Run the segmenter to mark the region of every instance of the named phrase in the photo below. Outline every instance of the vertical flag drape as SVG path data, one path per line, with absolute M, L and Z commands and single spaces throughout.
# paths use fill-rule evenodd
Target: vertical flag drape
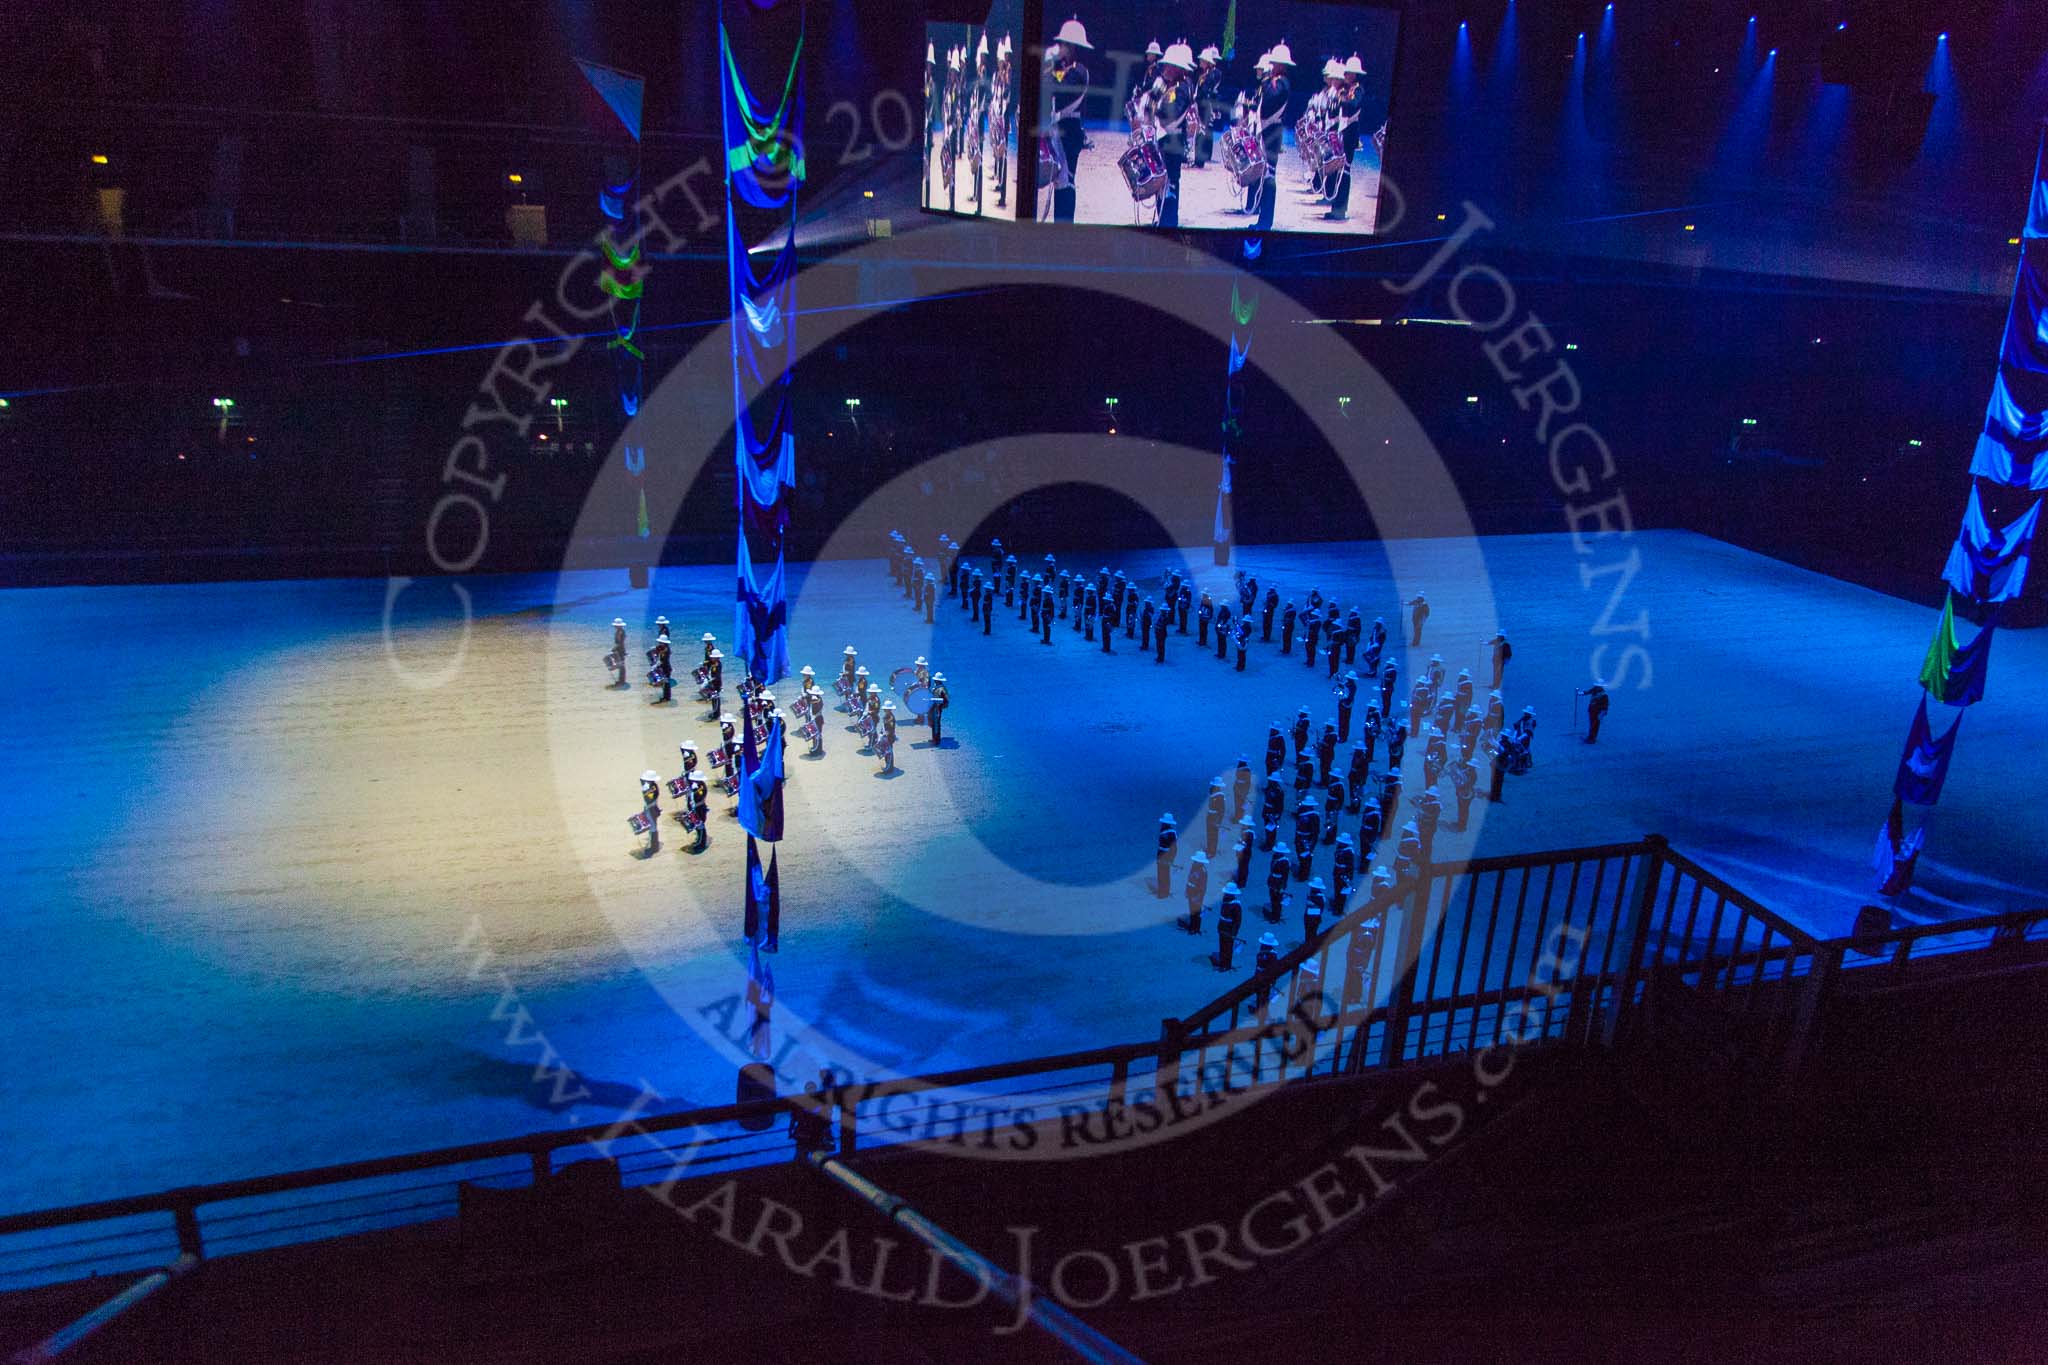
M 795 4 L 795 37 L 780 51 L 787 25 L 772 22 L 762 13 L 773 7 L 756 0 L 749 5 L 720 3 L 719 71 L 725 150 L 726 215 L 737 503 L 734 654 L 750 677 L 766 687 L 788 673 L 785 542 L 796 463 L 791 386 L 794 355 L 795 232 L 797 191 L 806 174 L 802 140 L 804 6 Z M 784 721 L 773 715 L 758 737 L 751 703 L 743 711 L 744 733 L 737 790 L 739 822 L 748 834 L 743 930 L 750 951 L 748 997 L 754 1015 L 748 1038 L 752 1056 L 766 1058 L 774 989 L 772 971 L 761 955 L 779 949 L 780 903 L 776 843 L 783 835 Z M 758 97 L 747 79 L 746 70 L 774 72 L 772 104 Z M 772 844 L 768 868 L 762 871 L 756 840 Z M 758 254 L 747 245 L 758 238 L 771 244 Z
M 775 29 L 740 4 L 721 4 L 719 70 L 726 154 L 727 228 L 738 510 L 734 652 L 755 680 L 770 685 L 788 672 L 785 540 L 796 456 L 790 393 L 794 347 L 795 232 L 797 191 L 806 174 L 803 147 L 803 6 L 796 5 L 797 34 L 788 52 L 758 53 L 752 29 Z M 775 72 L 768 101 L 757 95 L 743 68 Z M 770 248 L 752 253 L 747 244 L 757 236 L 769 238 Z
M 598 286 L 608 297 L 612 335 L 605 346 L 612 360 L 615 383 L 624 419 L 631 420 L 639 411 L 644 381 L 644 355 L 637 341 L 646 273 L 638 240 L 637 225 L 623 234 L 632 245 L 622 251 L 614 239 L 616 229 L 625 228 L 629 207 L 637 211 L 644 77 L 577 58 L 576 63 L 592 88 L 635 142 L 631 161 L 609 158 L 597 199 L 608 226 L 597 238 L 607 263 L 599 274 Z M 634 490 L 636 535 L 644 540 L 651 534 L 644 483 L 646 453 L 643 446 L 623 445 L 622 456 Z
M 1990 648 L 2000 606 L 2023 593 L 2048 483 L 2048 245 L 2048 137 L 2044 137 L 2036 162 L 2016 277 L 1986 416 L 1975 442 L 1970 465 L 1971 485 L 1959 531 L 1941 575 L 1950 590 L 1919 677 L 1923 689 L 1896 776 L 1894 813 L 1880 832 L 1880 852 L 1895 850 L 1895 857 L 1878 859 L 1879 886 L 1890 894 L 1903 890 L 1924 837 L 1925 827 L 1908 837 L 1902 829 L 1900 802 L 1931 806 L 1938 800 L 1961 721 L 1962 710 L 1984 697 Z M 1959 641 L 1955 619 L 1958 600 L 1975 607 L 1983 624 L 1969 644 Z M 1929 701 L 1958 709 L 1942 734 L 1936 737 L 1928 712 Z

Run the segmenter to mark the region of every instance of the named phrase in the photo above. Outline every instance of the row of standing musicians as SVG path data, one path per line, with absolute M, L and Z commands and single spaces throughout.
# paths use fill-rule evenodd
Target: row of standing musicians
M 1332 680 L 1364 650 L 1366 675 L 1380 681 L 1382 713 L 1390 711 L 1399 666 L 1382 658 L 1388 631 L 1383 618 L 1375 618 L 1368 633 L 1356 607 L 1346 612 L 1317 588 L 1310 591 L 1305 611 L 1268 584 L 1261 599 L 1259 578 L 1240 569 L 1235 574 L 1238 612 L 1201 591 L 1197 605 L 1194 589 L 1176 569 L 1165 575 L 1163 608 L 1148 596 L 1140 605 L 1138 587 L 1122 572 L 1100 567 L 1094 579 L 1059 569 L 1052 553 L 1045 554 L 1042 571 L 1026 574 L 998 537 L 991 542 L 987 570 L 965 565 L 966 550 L 941 532 L 939 567 L 931 568 L 900 531 L 890 533 L 895 553 L 887 558 L 891 575 L 929 623 L 933 620 L 941 571 L 948 591 L 991 634 L 997 597 L 1049 645 L 1055 619 L 1068 619 L 1090 644 L 1100 637 L 1104 653 L 1113 652 L 1114 630 L 1121 624 L 1126 638 L 1152 648 L 1157 661 L 1164 662 L 1168 633 L 1188 634 L 1191 614 L 1196 626 L 1196 648 L 1208 648 L 1213 631 L 1215 657 L 1221 661 L 1234 638 L 1237 671 L 1245 671 L 1254 611 L 1259 613 L 1261 643 L 1272 643 L 1277 614 L 1282 656 L 1291 656 L 1297 627 L 1302 632 L 1305 665 L 1315 666 L 1319 649 Z M 1417 679 L 1410 691 L 1412 716 L 1439 708 L 1442 655 L 1432 655 L 1428 677 Z M 1492 686 L 1496 700 L 1514 649 L 1504 629 L 1482 643 L 1491 653 Z M 1595 743 L 1611 702 L 1604 684 L 1596 682 L 1578 693 L 1589 698 L 1587 743 Z M 1424 592 L 1404 601 L 1410 617 L 1410 648 L 1420 648 L 1431 608 Z M 1339 712 L 1347 716 L 1356 699 L 1358 676 L 1346 671 Z M 1463 700 L 1450 719 L 1472 718 Z
M 708 847 L 708 788 L 714 784 L 729 796 L 736 796 L 744 746 L 733 719 L 722 714 L 724 656 L 711 632 L 704 632 L 702 661 L 693 671 L 698 698 L 709 703 L 708 717 L 721 725 L 721 741 L 706 761 L 710 775 L 700 768 L 697 744 L 687 739 L 680 744 L 682 773 L 666 782 L 669 796 L 683 803 L 674 817 L 695 837 L 694 852 Z M 836 708 L 855 716 L 852 727 L 862 734 L 864 750 L 880 758 L 884 774 L 893 770 L 897 723 L 894 701 L 884 701 L 853 646 L 848 645 L 835 687 L 842 699 Z M 736 690 L 765 736 L 776 733 L 770 722 L 783 720 L 782 745 L 791 721 L 813 756 L 823 756 L 826 701 L 811 665 L 800 669 L 801 689 L 788 714 L 778 709 L 776 694 L 749 676 L 743 676 Z M 672 625 L 661 615 L 656 622 L 656 640 L 646 651 L 649 685 L 663 689 L 655 704 L 672 704 L 674 683 Z M 646 854 L 658 852 L 663 779 L 650 769 L 640 776 L 643 812 L 629 819 L 629 828 L 648 839 Z M 944 674 L 932 672 L 921 655 L 912 669 L 916 685 L 927 690 L 931 699 L 919 721 L 930 726 L 937 746 L 951 693 Z M 612 649 L 603 657 L 618 689 L 631 686 L 626 675 L 627 627 L 622 618 L 614 618 Z
M 1150 62 L 1125 110 L 1132 131 L 1122 170 L 1134 197 L 1158 197 L 1160 227 L 1178 227 L 1181 171 L 1192 147 L 1195 167 L 1206 165 L 1220 106 L 1221 54 L 1213 44 L 1197 55 L 1182 41 L 1160 50 L 1155 42 L 1147 49 Z M 1256 231 L 1271 229 L 1279 191 L 1278 172 L 1293 92 L 1291 74 L 1295 65 L 1289 46 L 1283 41 L 1257 59 L 1255 87 L 1242 92 L 1223 134 L 1226 165 L 1247 199 L 1240 212 L 1256 215 Z M 1052 185 L 1051 216 L 1054 221 L 1075 220 L 1079 158 L 1089 144 L 1081 115 L 1089 95 L 1090 78 L 1083 54 L 1093 49 L 1078 18 L 1064 22 L 1047 57 L 1043 103 L 1049 135 L 1041 140 L 1041 184 Z M 1319 144 L 1310 170 L 1317 190 L 1329 190 L 1329 219 L 1342 222 L 1348 215 L 1352 160 L 1363 140 L 1363 64 L 1355 53 L 1347 60 L 1330 59 L 1323 68 L 1324 86 L 1310 102 L 1308 129 L 1297 132 Z M 1384 141 L 1383 126 L 1374 139 Z
M 1071 620 L 1073 631 L 1111 654 L 1117 628 L 1163 663 L 1169 633 L 1188 634 L 1193 619 L 1197 648 L 1214 648 L 1215 658 L 1225 660 L 1234 642 L 1237 671 L 1245 671 L 1255 611 L 1259 615 L 1261 643 L 1272 643 L 1277 617 L 1282 655 L 1291 656 L 1297 629 L 1302 633 L 1305 663 L 1313 668 L 1320 653 L 1332 680 L 1364 650 L 1366 671 L 1391 692 L 1399 668 L 1391 660 L 1381 663 L 1388 632 L 1383 618 L 1376 618 L 1368 631 L 1358 608 L 1344 609 L 1317 588 L 1310 591 L 1305 611 L 1268 584 L 1261 599 L 1259 578 L 1240 569 L 1235 576 L 1238 611 L 1195 588 L 1176 568 L 1165 575 L 1161 602 L 1145 596 L 1123 571 L 1100 567 L 1093 578 L 1058 568 L 1054 555 L 1045 554 L 1042 570 L 1027 574 L 998 537 L 991 542 L 986 570 L 971 564 L 964 548 L 941 533 L 939 566 L 931 567 L 898 531 L 894 533 L 895 554 L 888 559 L 891 576 L 931 622 L 943 572 L 947 591 L 990 635 L 998 598 L 1049 645 L 1055 620 Z M 1425 593 L 1408 599 L 1412 647 L 1419 647 L 1430 609 Z M 1495 688 L 1513 651 L 1504 631 L 1486 642 L 1493 654 Z
M 950 48 L 944 59 L 945 75 L 939 74 L 940 58 L 933 43 L 928 42 L 925 63 L 924 206 L 932 208 L 930 164 L 934 141 L 941 149 L 941 178 L 948 197 L 947 209 L 957 208 L 957 162 L 964 157 L 972 164 L 974 177 L 970 201 L 979 209 L 983 199 L 985 175 L 994 182 L 997 207 L 1006 207 L 1009 139 L 1015 102 L 1012 43 L 1008 34 L 1001 35 L 992 53 L 987 32 L 983 30 L 969 68 L 965 48 Z

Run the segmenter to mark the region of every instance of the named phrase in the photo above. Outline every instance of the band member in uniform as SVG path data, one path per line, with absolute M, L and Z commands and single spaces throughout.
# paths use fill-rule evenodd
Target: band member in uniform
M 1384 815 L 1378 797 L 1369 797 L 1364 801 L 1361 817 L 1358 845 L 1362 862 L 1369 864 L 1384 828 Z
M 1404 718 L 1397 714 L 1388 717 L 1385 725 L 1390 768 L 1399 770 L 1404 761 L 1406 743 L 1408 732 Z
M 1052 641 L 1052 632 L 1056 611 L 1055 593 L 1053 587 L 1048 583 L 1041 586 L 1039 590 L 1040 606 L 1039 604 L 1040 637 L 1042 645 L 1050 645 Z
M 1166 646 L 1171 622 L 1170 613 L 1162 610 L 1155 623 L 1154 645 L 1155 649 L 1155 663 L 1164 663 Z
M 626 670 L 627 640 L 627 626 L 622 618 L 615 618 L 612 624 L 613 638 L 611 651 L 605 656 L 605 663 L 614 676 L 613 688 L 619 689 L 630 688 Z
M 1206 648 L 1208 644 L 1209 629 L 1215 614 L 1210 593 L 1205 590 L 1201 595 L 1196 617 L 1198 625 L 1197 648 Z
M 1188 620 L 1193 603 L 1193 594 L 1190 585 L 1184 581 L 1179 586 L 1175 605 L 1176 609 L 1178 630 L 1181 635 L 1188 634 Z
M 1349 741 L 1352 714 L 1356 701 L 1360 681 L 1355 670 L 1347 671 L 1336 691 L 1337 699 L 1337 738 L 1340 743 Z
M 1196 120 L 1193 80 L 1194 59 L 1189 45 L 1179 41 L 1169 46 L 1159 60 L 1156 79 L 1150 88 L 1150 112 L 1157 138 L 1157 147 L 1165 164 L 1167 184 L 1159 206 L 1158 225 L 1165 229 L 1179 226 L 1180 186 L 1183 165 L 1189 154 L 1189 142 Z
M 1358 649 L 1363 633 L 1362 615 L 1355 607 L 1346 613 L 1345 634 L 1345 662 L 1347 666 L 1355 664 Z
M 1263 790 L 1260 813 L 1261 837 L 1260 847 L 1262 851 L 1271 851 L 1277 838 L 1279 823 L 1285 812 L 1285 793 L 1277 775 L 1269 774 Z
M 1231 610 L 1227 604 L 1219 604 L 1214 622 L 1215 636 L 1215 657 L 1219 660 L 1225 659 L 1231 620 Z
M 1256 231 L 1265 232 L 1272 228 L 1279 190 L 1278 169 L 1282 153 L 1291 93 L 1289 73 L 1294 64 L 1288 44 L 1282 42 L 1268 53 L 1269 73 L 1258 89 L 1256 112 L 1267 171 L 1254 191 L 1258 198 Z
M 669 704 L 672 700 L 673 677 L 670 638 L 664 635 L 658 637 L 652 651 L 654 658 L 651 682 L 662 687 L 662 696 L 653 704 Z
M 1205 831 L 1204 850 L 1211 857 L 1216 855 L 1220 839 L 1221 827 L 1225 817 L 1227 800 L 1221 779 L 1212 779 L 1205 800 Z
M 1430 784 L 1414 802 L 1415 826 L 1420 836 L 1421 848 L 1420 862 L 1431 862 L 1434 837 L 1441 818 L 1442 800 L 1435 786 Z
M 1501 693 L 1497 690 L 1490 692 L 1482 728 L 1483 734 L 1492 735 L 1500 731 L 1504 722 L 1504 703 Z
M 661 780 L 656 772 L 651 769 L 643 772 L 640 781 L 640 792 L 643 803 L 643 818 L 646 825 L 647 845 L 643 856 L 650 857 L 659 851 L 659 829 L 661 812 L 658 802 L 661 789 Z
M 1266 747 L 1266 771 L 1269 776 L 1277 772 L 1287 759 L 1287 746 L 1285 733 L 1279 722 L 1274 722 L 1270 727 Z
M 1432 723 L 1425 732 L 1424 771 L 1426 785 L 1434 785 L 1448 762 L 1448 750 L 1445 735 L 1441 728 Z
M 688 823 L 694 835 L 693 852 L 702 853 L 708 846 L 708 786 L 705 776 L 701 773 L 693 772 L 688 775 L 687 793 L 689 817 Z
M 1231 971 L 1242 922 L 1241 882 L 1234 881 L 1224 885 L 1218 910 L 1218 949 L 1209 959 L 1218 971 Z
M 1251 627 L 1249 617 L 1241 615 L 1236 624 L 1236 656 L 1235 671 L 1245 672 Z
M 1286 656 L 1291 655 L 1293 640 L 1298 614 L 1294 603 L 1290 600 L 1286 603 L 1281 616 L 1281 655 Z
M 1502 802 L 1504 781 L 1510 760 L 1509 745 L 1505 742 L 1508 737 L 1502 736 L 1502 742 L 1494 744 L 1491 759 L 1491 773 L 1488 800 L 1494 803 Z
M 1476 792 L 1479 771 L 1468 754 L 1450 769 L 1454 795 L 1457 805 L 1457 821 L 1455 828 L 1463 832 L 1469 825 L 1470 808 Z
M 658 615 L 656 619 L 656 631 L 658 639 L 667 640 L 671 639 L 671 626 L 668 618 L 664 615 Z
M 1322 615 L 1316 603 L 1312 601 L 1300 618 L 1303 634 L 1305 664 L 1312 669 L 1315 664 L 1321 633 Z
M 987 579 L 982 582 L 978 600 L 980 617 L 984 636 L 992 634 L 992 623 L 995 594 L 994 579 Z
M 1381 791 L 1379 801 L 1382 818 L 1387 827 L 1393 825 L 1398 817 L 1404 776 L 1397 767 L 1384 773 L 1381 778 Z
M 1325 797 L 1321 837 L 1323 843 L 1330 844 L 1335 842 L 1340 817 L 1344 812 L 1348 796 L 1346 784 L 1342 776 L 1333 772 L 1325 784 Z
M 851 710 L 851 701 L 856 685 L 856 670 L 858 666 L 857 650 L 850 645 L 843 650 L 842 670 L 835 687 L 841 698 L 841 709 Z
M 1338 222 L 1347 220 L 1353 178 L 1353 166 L 1364 135 L 1364 93 L 1360 84 L 1365 69 L 1358 55 L 1354 54 L 1344 63 L 1342 70 L 1343 82 L 1333 99 L 1333 110 L 1342 142 L 1344 165 L 1337 174 L 1338 180 L 1331 209 L 1323 217 Z
M 1346 636 L 1333 614 L 1327 634 L 1325 649 L 1325 658 L 1328 678 L 1336 679 L 1342 658 Z
M 1297 807 L 1294 816 L 1294 859 L 1296 880 L 1306 881 L 1311 874 L 1314 851 L 1321 837 L 1321 815 L 1312 800 L 1303 799 Z
M 1251 820 L 1248 818 L 1238 825 L 1239 832 L 1234 849 L 1235 863 L 1233 879 L 1240 887 L 1247 882 L 1252 857 L 1258 843 Z
M 1089 585 L 1084 589 L 1082 610 L 1076 624 L 1083 630 L 1086 641 L 1093 644 L 1095 637 L 1095 629 L 1098 606 L 1098 594 L 1093 585 Z
M 1577 694 L 1588 697 L 1588 727 L 1584 742 L 1588 744 L 1596 743 L 1602 722 L 1610 707 L 1609 694 L 1603 683 L 1597 681 L 1585 689 L 1581 689 Z
M 1327 721 L 1317 739 L 1315 749 L 1317 764 L 1317 781 L 1319 785 L 1327 785 L 1330 777 L 1338 741 L 1335 721 Z
M 1198 851 L 1193 855 L 1184 885 L 1184 893 L 1188 909 L 1186 914 L 1177 918 L 1176 923 L 1188 933 L 1199 935 L 1201 931 L 1203 904 L 1206 893 L 1209 857 L 1205 852 Z
M 1191 130 L 1193 134 L 1192 164 L 1197 170 L 1209 163 L 1213 149 L 1212 131 L 1221 105 L 1221 53 L 1214 44 L 1204 47 L 1198 57 L 1198 69 L 1194 83 L 1194 109 L 1191 118 Z
M 1353 838 L 1348 832 L 1337 835 L 1333 855 L 1331 912 L 1340 919 L 1346 912 L 1348 899 L 1355 886 L 1357 867 L 1357 853 Z
M 896 743 L 897 725 L 894 702 L 890 701 L 883 704 L 879 717 L 879 732 L 874 746 L 881 761 L 881 773 L 886 774 L 895 770 L 893 758 Z
M 1410 609 L 1412 632 L 1410 647 L 1419 647 L 1422 642 L 1423 627 L 1430 613 L 1429 605 L 1424 594 L 1419 592 L 1404 604 Z
M 1087 140 L 1081 114 L 1089 89 L 1089 73 L 1080 60 L 1080 53 L 1093 49 L 1077 16 L 1062 24 L 1046 64 L 1041 102 L 1050 152 L 1055 159 L 1051 217 L 1056 222 L 1074 222 L 1079 158 Z
M 1167 899 L 1171 889 L 1171 875 L 1178 844 L 1177 823 L 1175 817 L 1169 812 L 1161 816 L 1158 832 L 1155 859 L 1156 881 L 1156 898 Z
M 1320 932 L 1322 920 L 1329 907 L 1327 889 L 1323 879 L 1319 876 L 1310 879 L 1307 889 L 1304 910 L 1304 942 L 1314 942 Z M 1304 966 L 1314 964 L 1312 960 Z
M 1270 922 L 1279 923 L 1283 918 L 1288 898 L 1288 884 L 1292 877 L 1291 861 L 1285 848 L 1276 846 L 1272 851 L 1267 880 L 1268 902 L 1263 914 Z
M 1243 820 L 1253 780 L 1253 773 L 1247 756 L 1239 756 L 1233 775 L 1230 820 L 1234 822 Z
M 1372 749 L 1368 741 L 1371 731 L 1367 731 L 1352 748 L 1346 775 L 1346 783 L 1348 790 L 1348 811 L 1353 814 L 1359 813 L 1365 785 L 1371 777 Z
M 930 684 L 932 698 L 925 717 L 930 728 L 932 748 L 943 748 L 943 717 L 950 704 L 950 693 L 945 674 L 937 671 L 932 675 Z
M 1280 599 L 1276 588 L 1268 586 L 1262 602 L 1261 641 L 1267 643 L 1271 641 L 1275 614 L 1278 609 Z
M 1504 630 L 1499 632 L 1487 642 L 1491 648 L 1493 671 L 1492 687 L 1497 690 L 1503 685 L 1504 671 L 1514 652 Z
M 1109 595 L 1103 595 L 1100 600 L 1101 619 L 1100 624 L 1100 640 L 1103 654 L 1113 653 L 1112 639 L 1116 625 L 1116 608 Z
M 1290 731 L 1294 751 L 1298 756 L 1309 746 L 1312 725 L 1308 706 L 1300 706 L 1293 720 Z
M 1398 677 L 1398 665 L 1392 660 L 1388 660 L 1380 671 L 1380 699 L 1379 706 L 1382 713 L 1391 714 L 1393 695 Z
M 1264 973 L 1270 971 L 1277 963 L 1279 955 L 1279 945 L 1277 937 L 1272 932 L 1262 934 L 1255 959 L 1255 973 Z M 1259 1004 L 1259 1017 L 1263 1020 L 1266 1006 L 1263 1000 Z

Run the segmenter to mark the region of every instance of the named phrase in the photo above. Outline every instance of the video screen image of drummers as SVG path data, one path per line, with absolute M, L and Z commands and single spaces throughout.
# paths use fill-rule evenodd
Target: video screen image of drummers
M 1023 0 L 996 0 L 982 24 L 929 22 L 926 26 L 921 206 L 928 210 L 974 216 L 1013 218 L 1019 216 L 1020 186 L 1018 92 L 1026 35 L 1021 32 Z
M 1376 5 L 1285 0 L 1202 0 L 1165 7 L 1104 6 L 1100 11 L 1048 0 L 1041 62 L 1027 75 L 1041 83 L 1034 212 L 1038 221 L 1360 235 L 1375 232 L 1399 12 Z

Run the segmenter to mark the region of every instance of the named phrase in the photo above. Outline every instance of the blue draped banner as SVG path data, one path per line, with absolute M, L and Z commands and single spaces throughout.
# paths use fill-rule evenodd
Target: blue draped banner
M 1983 699 L 1998 607 L 2023 593 L 2048 483 L 2048 263 L 2042 241 L 2048 237 L 2048 137 L 2043 138 L 2030 191 L 2020 257 L 1985 420 L 1974 445 L 1969 467 L 1972 482 L 1959 532 L 1941 574 L 1951 591 L 1921 671 L 1923 689 L 1895 780 L 1895 795 L 1903 802 L 1931 807 L 1939 798 L 1961 721 L 1961 709 L 1942 736 L 1934 736 L 1928 717 L 1928 700 L 1961 708 Z M 1897 805 L 1885 834 L 1880 836 L 1879 882 L 1888 895 L 1904 890 L 1926 829 L 1906 836 Z M 1968 645 L 1959 642 L 1954 619 L 1957 598 L 1979 609 L 1985 625 Z
M 785 543 L 796 460 L 790 387 L 794 354 L 795 231 L 797 191 L 805 176 L 803 145 L 803 8 L 799 3 L 793 49 L 766 56 L 740 41 L 777 29 L 760 18 L 743 18 L 739 31 L 721 4 L 719 70 L 726 155 L 726 218 L 738 512 L 734 652 L 754 680 L 770 685 L 788 673 Z M 772 102 L 759 97 L 745 73 L 774 70 Z M 757 253 L 748 244 L 760 235 L 773 246 Z

